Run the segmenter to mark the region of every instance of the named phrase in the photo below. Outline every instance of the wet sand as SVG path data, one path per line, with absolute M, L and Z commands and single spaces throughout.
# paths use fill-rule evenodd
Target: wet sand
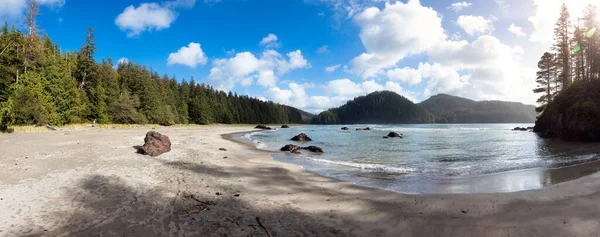
M 174 145 L 171 152 L 155 158 L 135 154 L 134 146 L 143 144 L 143 135 L 151 128 L 142 128 L 125 130 L 92 128 L 39 133 L 4 135 L 0 136 L 0 214 L 0 236 L 268 236 L 267 231 L 274 236 L 596 236 L 600 233 L 600 174 L 596 173 L 574 180 L 549 186 L 543 189 L 510 193 L 410 195 L 362 187 L 303 171 L 300 167 L 271 160 L 268 152 L 262 152 L 221 138 L 225 134 L 252 130 L 247 126 L 160 127 L 155 130 L 169 136 Z M 579 168 L 565 171 L 564 175 L 581 172 Z

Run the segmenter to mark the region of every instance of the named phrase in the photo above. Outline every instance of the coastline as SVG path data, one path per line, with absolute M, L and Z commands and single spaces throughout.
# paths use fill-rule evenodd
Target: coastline
M 473 194 L 433 194 L 413 195 L 363 187 L 308 172 L 295 165 L 274 161 L 263 152 L 224 139 L 223 135 L 251 130 L 252 127 L 214 125 L 195 127 L 155 128 L 170 137 L 173 144 L 172 151 L 155 158 L 135 154 L 132 146 L 140 144 L 149 128 L 98 130 L 92 129 L 43 133 L 17 134 L 0 137 L 0 153 L 5 154 L 0 160 L 8 166 L 0 167 L 0 217 L 0 236 L 79 236 L 100 235 L 121 236 L 125 235 L 150 236 L 180 235 L 203 236 L 267 236 L 257 222 L 257 217 L 273 236 L 567 236 L 596 236 L 600 231 L 600 178 L 598 173 L 542 189 L 509 193 Z
M 265 150 L 256 147 L 251 141 L 244 140 L 244 135 L 262 131 L 260 130 L 253 130 L 222 135 L 223 139 L 244 145 L 252 150 L 265 153 L 270 158 L 275 161 L 296 166 L 307 172 L 362 187 L 391 191 L 403 194 L 472 194 L 505 193 L 543 189 L 549 186 L 575 180 L 596 173 L 600 171 L 600 160 L 597 159 L 556 168 L 550 167 L 542 167 L 514 170 L 485 174 L 462 176 L 430 176 L 419 174 L 394 174 L 382 172 L 362 172 L 356 169 L 356 173 L 337 177 L 310 170 L 300 165 L 285 161 L 285 153 Z M 372 179 L 382 180 L 388 183 L 380 184 L 375 184 Z M 357 175 L 361 177 L 348 177 Z

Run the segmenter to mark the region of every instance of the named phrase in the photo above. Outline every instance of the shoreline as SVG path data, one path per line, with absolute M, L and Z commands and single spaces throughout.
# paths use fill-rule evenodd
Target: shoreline
M 273 161 L 294 165 L 309 173 L 318 175 L 365 188 L 390 191 L 402 194 L 416 195 L 431 194 L 476 194 L 507 193 L 536 190 L 540 190 L 550 186 L 574 180 L 600 172 L 600 159 L 594 159 L 579 163 L 557 167 L 537 167 L 484 174 L 460 176 L 430 175 L 417 173 L 400 174 L 372 171 L 361 172 L 358 168 L 355 174 L 360 177 L 345 176 L 341 178 L 310 170 L 301 165 L 276 159 L 280 156 L 284 156 L 283 152 L 279 152 L 264 150 L 257 147 L 250 141 L 244 141 L 244 135 L 263 131 L 261 130 L 253 130 L 221 135 L 223 139 L 243 145 L 254 151 L 265 152 Z M 372 179 L 379 180 L 389 179 L 391 183 L 385 184 L 388 188 L 383 188 L 379 185 L 373 184 Z M 424 183 L 435 183 L 436 187 L 432 187 L 423 190 Z M 405 184 L 419 187 L 407 188 Z M 403 187 L 400 188 L 389 188 L 394 185 Z M 501 188 L 496 186 L 509 187 L 511 188 Z M 396 181 L 399 184 L 391 184 Z M 393 177 L 401 177 L 396 179 Z
M 266 158 L 267 152 L 250 149 L 244 145 L 224 139 L 223 135 L 251 130 L 249 126 L 228 126 L 212 125 L 189 128 L 185 127 L 172 128 L 160 127 L 155 130 L 169 136 L 173 145 L 171 152 L 153 158 L 136 154 L 133 146 L 143 143 L 143 136 L 150 128 L 102 130 L 93 129 L 21 134 L 0 137 L 0 161 L 8 165 L 0 167 L 0 226 L 0 236 L 165 236 L 176 235 L 199 236 L 265 236 L 265 231 L 257 224 L 257 218 L 275 236 L 399 236 L 479 236 L 595 236 L 600 230 L 600 177 L 598 173 L 542 189 L 509 193 L 477 194 L 434 194 L 412 195 L 359 186 L 308 172 L 297 166 Z

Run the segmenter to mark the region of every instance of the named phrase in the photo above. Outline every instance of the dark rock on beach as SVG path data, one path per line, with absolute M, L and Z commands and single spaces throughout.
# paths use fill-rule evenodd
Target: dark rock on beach
M 387 136 L 387 137 L 394 138 L 403 138 L 403 134 L 399 134 L 395 132 L 390 132 Z
M 372 129 L 369 127 L 365 128 L 357 128 L 356 131 L 369 131 Z
M 154 131 L 151 131 L 146 134 L 146 136 L 144 140 L 145 144 L 137 149 L 139 154 L 149 155 L 153 157 L 158 156 L 171 150 L 171 143 L 169 137 Z
M 312 139 L 305 134 L 303 133 L 300 134 L 296 136 L 291 139 L 293 141 L 312 141 Z
M 281 128 L 291 128 L 287 125 L 282 125 Z
M 341 130 L 345 130 L 345 131 L 350 129 L 347 127 L 342 127 Z
M 265 125 L 258 125 L 254 128 L 256 129 L 271 130 L 272 128 Z

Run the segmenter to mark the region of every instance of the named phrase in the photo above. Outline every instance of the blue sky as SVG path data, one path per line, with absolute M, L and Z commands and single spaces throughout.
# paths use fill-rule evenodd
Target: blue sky
M 506 100 L 534 104 L 536 96 L 530 91 L 534 87 L 535 67 L 540 56 L 549 49 L 553 24 L 556 20 L 561 0 L 492 0 L 452 1 L 414 0 L 406 1 L 364 0 L 244 0 L 101 1 L 39 0 L 42 5 L 38 25 L 64 50 L 77 51 L 84 41 L 87 27 L 94 27 L 98 50 L 96 56 L 98 60 L 110 57 L 114 60 L 127 59 L 150 67 L 159 73 L 203 82 L 224 90 L 228 90 L 298 107 L 313 112 L 337 106 L 356 96 L 383 89 L 395 91 L 417 103 L 437 93 L 446 93 L 478 100 Z M 26 0 L 0 0 L 0 18 L 12 24 L 22 25 Z M 583 8 L 594 0 L 567 1 L 574 15 L 579 15 Z

